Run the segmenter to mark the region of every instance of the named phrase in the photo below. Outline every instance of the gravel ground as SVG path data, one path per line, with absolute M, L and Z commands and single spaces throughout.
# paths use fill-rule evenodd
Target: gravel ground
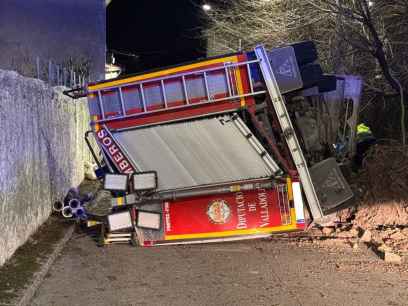
M 154 248 L 136 248 L 126 245 L 113 245 L 99 249 L 91 238 L 80 233 L 76 233 L 52 268 L 32 301 L 32 305 L 181 305 L 321 305 L 407 305 L 408 297 L 408 275 L 405 264 L 394 266 L 385 263 L 370 250 L 362 245 L 358 249 L 347 247 L 341 248 L 320 248 L 312 243 L 298 244 L 279 239 L 203 245 L 158 247 Z

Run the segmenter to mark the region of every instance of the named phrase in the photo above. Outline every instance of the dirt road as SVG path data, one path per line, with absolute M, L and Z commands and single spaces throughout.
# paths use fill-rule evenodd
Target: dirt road
M 315 248 L 313 244 L 300 247 L 286 241 L 272 241 L 264 240 L 223 244 L 184 246 L 174 246 L 155 248 L 136 248 L 125 245 L 115 245 L 99 249 L 91 239 L 78 233 L 74 235 L 61 256 L 56 262 L 34 298 L 32 305 L 110 305 L 269 305 L 314 305 L 408 305 L 408 273 L 403 271 L 405 266 L 397 268 L 386 264 L 367 248 L 361 247 L 357 251 L 350 248 L 337 251 Z

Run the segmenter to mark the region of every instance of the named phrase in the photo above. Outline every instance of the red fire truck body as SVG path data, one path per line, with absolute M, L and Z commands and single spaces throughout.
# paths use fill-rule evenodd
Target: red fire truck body
M 141 245 L 153 245 L 220 241 L 262 237 L 278 232 L 301 230 L 305 228 L 305 204 L 307 203 L 314 219 L 323 216 L 318 196 L 314 187 L 296 130 L 292 124 L 292 116 L 287 112 L 285 98 L 308 87 L 316 86 L 324 78 L 310 62 L 314 62 L 317 56 L 301 56 L 312 47 L 309 42 L 269 51 L 260 46 L 253 51 L 223 56 L 165 69 L 91 84 L 86 89 L 90 111 L 92 132 L 101 151 L 107 175 L 121 175 L 126 178 L 126 185 L 112 201 L 112 215 L 123 210 L 130 211 L 131 220 Z M 143 189 L 139 184 L 148 182 L 155 182 L 156 186 L 149 186 Z M 326 76 L 326 81 L 334 79 Z

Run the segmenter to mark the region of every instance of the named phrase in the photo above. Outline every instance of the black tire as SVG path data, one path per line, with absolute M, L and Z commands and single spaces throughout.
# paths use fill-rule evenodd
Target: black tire
M 306 88 L 314 86 L 318 84 L 318 83 L 321 79 L 322 78 L 323 72 L 319 64 L 310 64 L 300 67 L 300 71 L 303 83 L 303 88 Z
M 316 47 L 314 42 L 312 41 L 306 41 L 297 43 L 291 45 L 293 48 L 295 52 L 297 61 L 299 66 L 303 66 L 314 62 L 318 59 L 318 55 Z
M 320 79 L 318 83 L 319 91 L 321 93 L 328 92 L 336 90 L 337 86 L 337 77 L 334 75 L 323 75 L 321 79 Z

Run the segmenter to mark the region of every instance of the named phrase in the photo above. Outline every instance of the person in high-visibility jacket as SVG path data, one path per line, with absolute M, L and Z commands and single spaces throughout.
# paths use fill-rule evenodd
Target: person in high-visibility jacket
M 356 151 L 355 162 L 358 167 L 361 167 L 365 154 L 372 145 L 376 143 L 376 139 L 373 134 L 369 126 L 364 123 L 360 123 L 357 127 L 356 142 Z
M 357 127 L 357 142 L 365 138 L 372 138 L 373 136 L 371 129 L 364 123 L 360 123 Z

